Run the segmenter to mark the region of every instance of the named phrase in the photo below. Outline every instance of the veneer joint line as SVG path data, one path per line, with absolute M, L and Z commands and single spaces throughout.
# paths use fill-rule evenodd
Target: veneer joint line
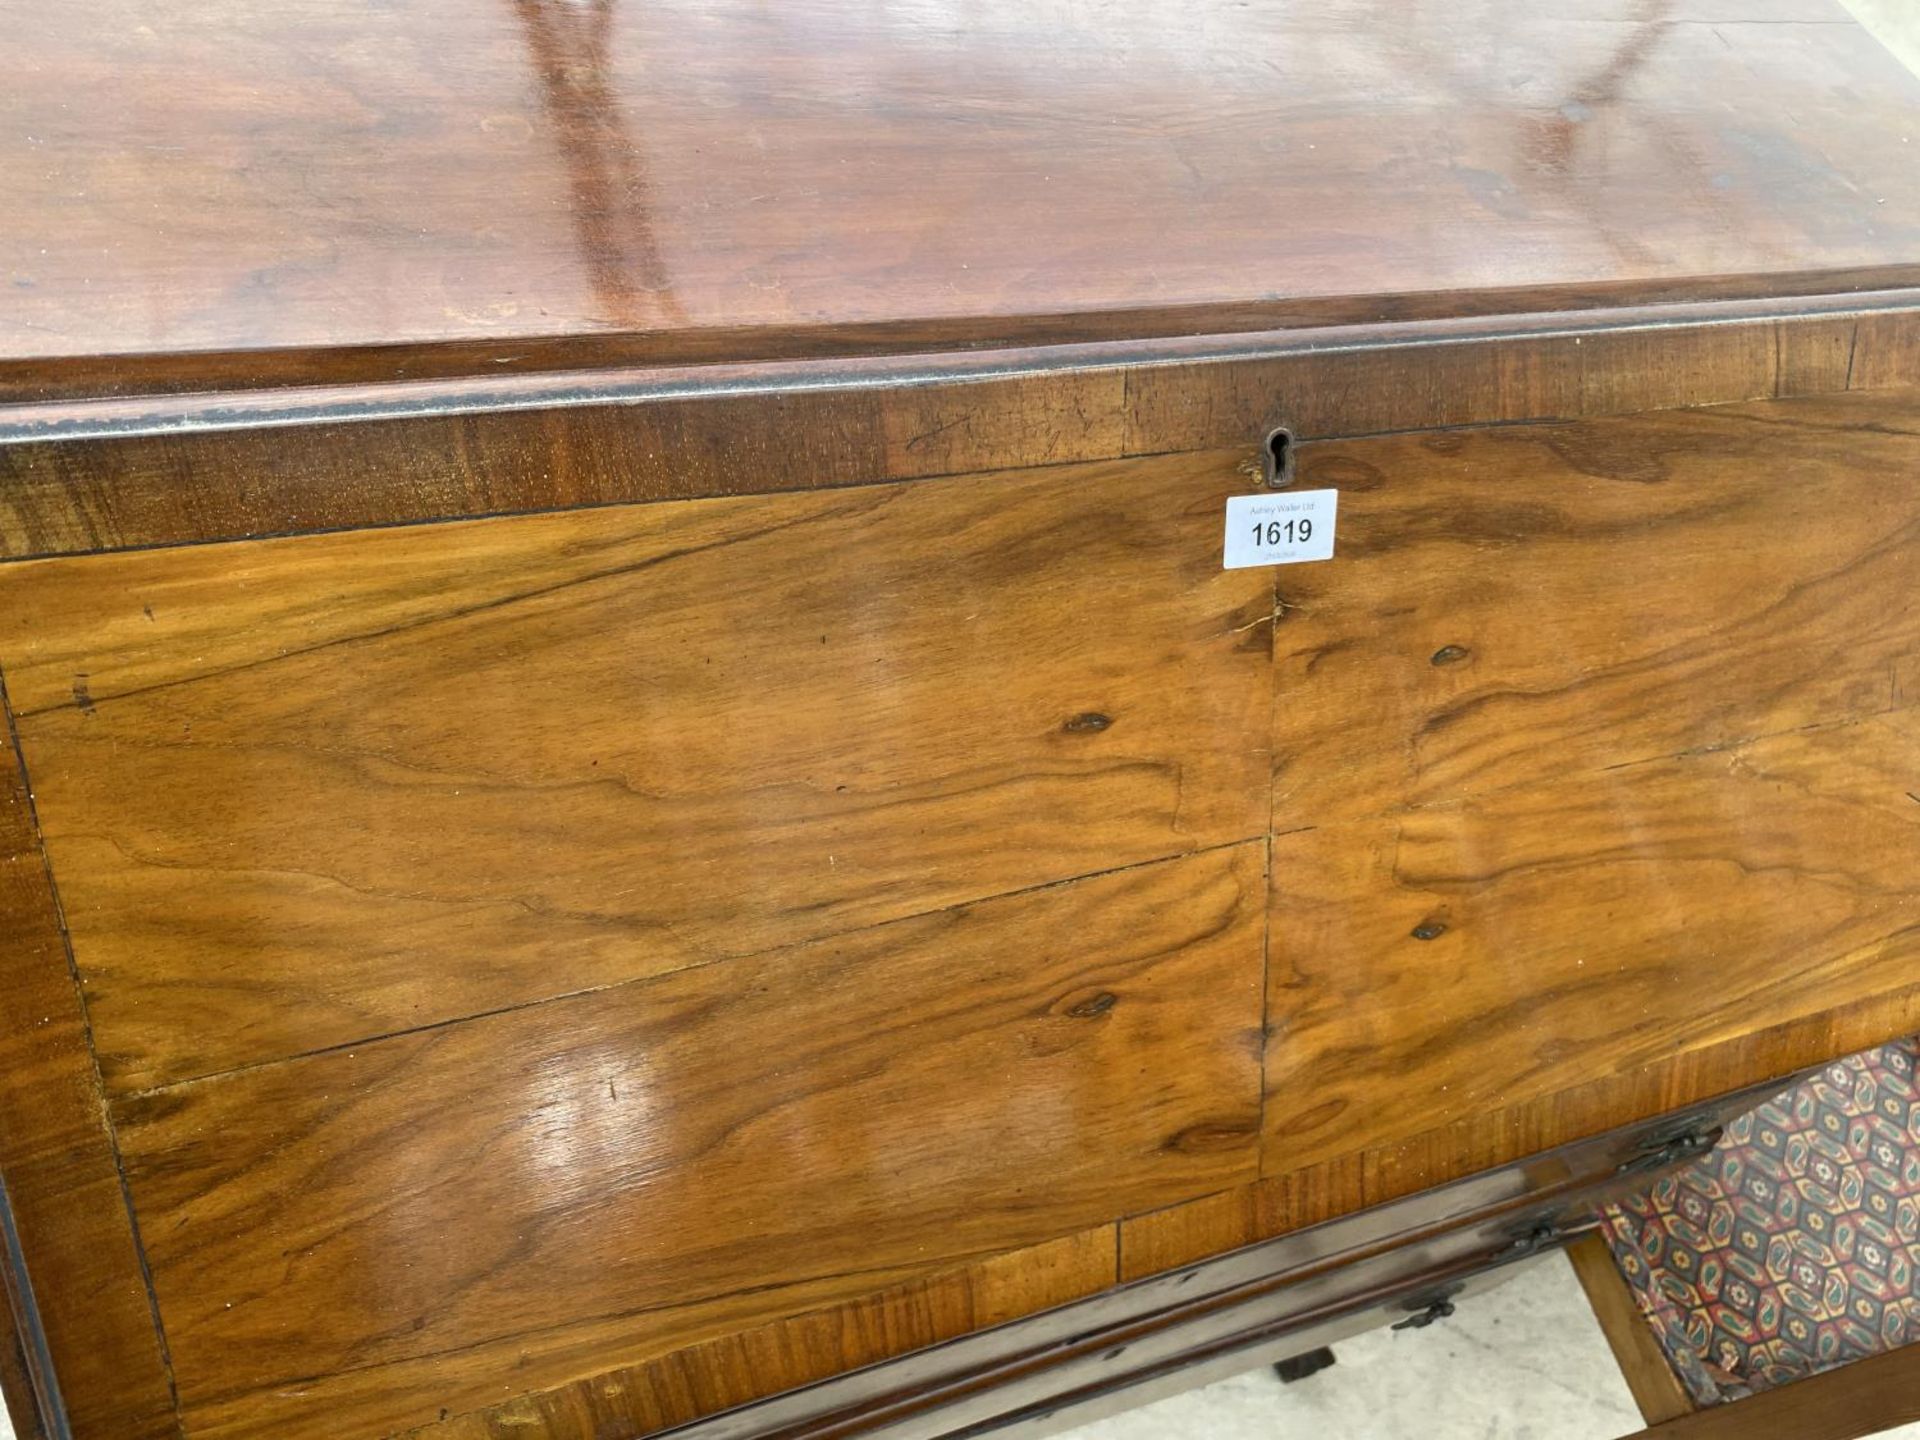
M 888 926 L 908 923 L 960 909 L 1028 896 L 1071 885 L 1230 850 L 1259 842 L 1263 837 L 1253 834 L 1187 850 L 1159 855 L 1102 870 L 1056 879 L 877 921 L 803 941 L 777 943 L 759 949 L 707 958 L 672 970 L 618 980 L 347 1041 L 113 1094 L 106 1102 L 108 1108 L 125 1107 L 142 1100 L 234 1076 L 427 1033 L 588 996 L 639 986 L 724 964 L 751 959 L 801 945 L 838 942 Z
M 184 1424 L 172 1359 L 152 1273 L 99 1065 L 90 1014 L 65 913 L 46 848 L 30 774 L 8 692 L 4 669 L 0 666 L 0 712 L 5 715 L 9 740 L 20 779 L 31 829 L 51 903 L 70 980 L 73 987 L 92 1078 L 97 1117 L 106 1137 L 144 1288 L 172 1408 L 175 1434 L 184 1434 Z M 11 1211 L 7 1224 L 11 1239 Z

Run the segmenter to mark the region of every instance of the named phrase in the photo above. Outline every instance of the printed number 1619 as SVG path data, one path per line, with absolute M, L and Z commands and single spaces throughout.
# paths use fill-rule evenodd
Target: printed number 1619
M 1257 521 L 1253 527 L 1253 544 L 1271 547 L 1286 544 L 1303 543 L 1311 539 L 1314 527 L 1310 518 L 1299 518 L 1284 521 L 1272 520 L 1262 523 Z

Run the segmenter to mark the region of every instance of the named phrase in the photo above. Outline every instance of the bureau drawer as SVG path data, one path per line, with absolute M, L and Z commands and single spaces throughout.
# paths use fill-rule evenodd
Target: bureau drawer
M 1472 1291 L 1503 1266 L 1557 1247 L 1592 1228 L 1600 1205 L 1709 1150 L 1725 1121 L 1785 1089 L 1791 1079 L 1721 1097 L 1683 1113 L 1608 1134 L 1447 1186 L 1128 1285 L 1112 1293 L 672 1432 L 677 1440 L 879 1440 L 923 1440 L 1001 1431 L 1039 1436 L 1387 1323 L 1407 1321 L 1434 1303 Z M 518 1413 L 516 1422 L 544 1430 L 555 1422 L 536 1405 Z

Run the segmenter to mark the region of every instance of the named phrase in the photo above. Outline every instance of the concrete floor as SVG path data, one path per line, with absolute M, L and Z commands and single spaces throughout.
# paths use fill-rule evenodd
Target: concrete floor
M 1920 0 L 1841 0 L 1845 7 L 1911 69 L 1920 75 Z
M 1063 1440 L 1613 1440 L 1640 1430 L 1642 1423 L 1566 1257 L 1556 1254 L 1534 1262 L 1505 1285 L 1461 1302 L 1457 1315 L 1422 1331 L 1378 1330 L 1336 1346 L 1337 1365 L 1304 1381 L 1284 1386 L 1268 1367 L 1071 1431 Z M 1920 1424 L 1884 1433 L 1899 1440 L 1920 1440 Z

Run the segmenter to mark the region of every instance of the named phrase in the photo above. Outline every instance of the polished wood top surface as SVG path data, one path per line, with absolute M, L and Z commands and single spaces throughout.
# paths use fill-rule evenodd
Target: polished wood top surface
M 1906 285 L 1920 273 L 1920 82 L 1830 0 L 1604 0 L 1544 7 L 1524 0 L 1101 4 L 1072 0 L 911 0 L 855 5 L 814 0 L 497 0 L 493 3 L 195 0 L 157 12 L 117 0 L 105 10 L 46 7 L 11 28 L 8 84 L 0 91 L 0 399 L 507 370 L 600 362 L 709 361 L 1188 334 L 1665 298 L 1817 292 Z

